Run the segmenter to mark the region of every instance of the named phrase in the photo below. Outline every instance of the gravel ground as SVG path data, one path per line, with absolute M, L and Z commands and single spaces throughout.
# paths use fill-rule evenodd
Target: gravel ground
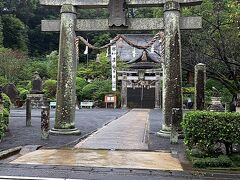
M 9 129 L 5 136 L 0 144 L 0 151 L 18 146 L 31 145 L 41 145 L 47 148 L 58 148 L 66 145 L 82 137 L 87 134 L 100 128 L 105 124 L 121 116 L 127 112 L 126 110 L 116 109 L 82 109 L 76 111 L 76 115 L 75 126 L 81 131 L 81 135 L 75 136 L 77 135 L 69 135 L 65 136 L 61 135 L 57 136 L 50 135 L 49 140 L 41 140 L 40 130 L 41 112 L 40 110 L 32 110 L 32 127 L 25 127 L 26 122 L 25 111 L 24 109 L 12 109 L 11 111 Z M 51 110 L 50 115 L 50 127 L 52 128 L 54 125 L 54 114 L 55 114 L 54 110 Z

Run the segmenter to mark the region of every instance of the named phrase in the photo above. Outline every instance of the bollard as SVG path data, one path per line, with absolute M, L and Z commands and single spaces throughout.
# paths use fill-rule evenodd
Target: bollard
M 45 105 L 43 107 L 42 105 L 41 118 L 41 139 L 49 139 L 50 122 L 50 110 L 49 106 Z
M 182 117 L 182 110 L 179 108 L 172 108 L 172 110 L 171 125 L 172 125 L 171 128 L 170 143 L 172 144 L 176 144 L 178 143 L 178 139 L 180 128 L 180 124 Z
M 31 104 L 31 99 L 26 99 L 26 126 L 29 127 L 31 126 L 31 107 L 32 109 Z

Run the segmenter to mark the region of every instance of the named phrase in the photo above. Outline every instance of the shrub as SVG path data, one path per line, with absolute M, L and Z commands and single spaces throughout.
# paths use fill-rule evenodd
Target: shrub
M 3 112 L 0 112 L 0 141 L 4 135 L 5 130 L 7 126 L 6 127 L 5 120 L 3 114 Z
M 6 126 L 8 126 L 9 122 L 9 118 L 10 112 L 5 108 L 4 107 L 2 114 L 3 112 L 3 119 Z
M 223 143 L 226 148 L 226 153 L 228 154 L 232 152 L 231 148 L 233 144 L 240 144 L 240 113 L 211 112 L 197 111 L 195 112 L 190 112 L 186 114 L 182 123 L 184 133 L 185 137 L 184 141 L 187 146 L 190 150 L 196 148 L 203 151 L 207 153 L 211 153 L 214 147 L 219 143 Z
M 240 167 L 240 154 L 232 154 L 230 157 L 230 158 L 233 162 L 236 167 Z
M 26 100 L 27 96 L 28 93 L 29 95 L 29 91 L 23 88 L 17 88 L 19 92 L 19 96 L 21 100 Z
M 76 94 L 79 101 L 82 101 L 83 99 L 82 95 L 82 91 L 85 85 L 86 86 L 87 85 L 87 81 L 85 79 L 78 77 L 76 79 Z
M 220 155 L 219 157 L 215 158 L 210 157 L 202 158 L 197 158 L 193 159 L 193 167 L 199 168 L 214 167 L 231 167 L 233 164 L 231 160 L 228 156 L 224 155 Z
M 4 135 L 4 133 L 9 123 L 9 115 L 11 106 L 11 102 L 9 97 L 5 94 L 3 93 L 1 94 L 3 98 L 4 103 L 3 101 L 3 109 L 1 113 L 0 111 L 0 140 Z
M 111 88 L 111 81 L 107 80 L 104 80 L 100 81 L 95 81 L 85 86 L 82 91 L 83 98 L 97 101 L 101 101 L 100 102 L 104 100 L 104 96 L 112 91 Z
M 8 81 L 5 77 L 1 76 L 0 77 L 0 86 L 3 86 L 7 84 L 8 82 Z
M 46 96 L 51 99 L 55 99 L 56 98 L 57 82 L 56 80 L 48 79 L 50 80 L 46 80 L 43 85 L 43 90 Z
M 190 94 L 194 94 L 195 92 L 195 87 L 183 87 L 182 89 L 183 93 Z
M 92 83 L 87 85 L 82 89 L 82 94 L 84 99 L 86 99 L 93 100 L 94 98 L 94 92 L 96 92 L 97 88 L 98 88 L 96 84 Z
M 11 100 L 10 99 L 6 94 L 2 93 L 3 101 L 4 101 L 3 106 L 3 107 L 7 109 L 8 112 L 10 112 L 11 104 Z

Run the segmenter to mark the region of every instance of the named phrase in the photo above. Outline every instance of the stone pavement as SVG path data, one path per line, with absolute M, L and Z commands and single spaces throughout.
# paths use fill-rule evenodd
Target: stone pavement
M 50 149 L 52 150 L 38 150 L 27 154 L 11 162 L 13 164 L 51 165 L 79 166 L 86 167 L 102 167 L 119 168 L 142 169 L 162 170 L 183 171 L 183 169 L 180 163 L 177 158 L 172 157 L 170 153 L 138 151 L 120 151 L 98 150 L 90 150 L 76 149 L 72 150 L 68 149 L 62 150 Z
M 148 125 L 149 115 L 150 109 L 133 109 L 131 111 L 114 121 L 113 121 L 90 136 L 86 139 L 75 146 L 76 148 L 93 149 L 109 149 L 114 150 L 118 149 L 131 150 L 148 150 Z

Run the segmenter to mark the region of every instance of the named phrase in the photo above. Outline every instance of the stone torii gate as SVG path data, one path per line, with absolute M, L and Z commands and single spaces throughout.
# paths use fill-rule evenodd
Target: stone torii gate
M 40 4 L 51 6 L 61 6 L 61 20 L 42 20 L 42 31 L 59 32 L 60 30 L 59 53 L 58 80 L 57 91 L 57 101 L 55 123 L 52 133 L 63 134 L 73 134 L 81 132 L 74 126 L 75 114 L 75 91 L 76 89 L 75 84 L 77 63 L 76 56 L 76 47 L 75 43 L 76 37 L 75 31 L 112 31 L 125 30 L 129 31 L 134 30 L 164 30 L 165 36 L 165 44 L 164 63 L 163 67 L 164 71 L 163 86 L 163 106 L 164 118 L 162 128 L 163 133 L 170 130 L 171 122 L 171 116 L 172 108 L 182 108 L 182 99 L 181 84 L 182 80 L 181 75 L 181 48 L 180 29 L 200 29 L 202 26 L 202 21 L 201 17 L 180 17 L 180 7 L 185 6 L 193 6 L 202 4 L 202 0 L 150 0 L 146 1 L 140 0 L 58 0 L 40 0 Z M 157 7 L 164 7 L 164 18 L 127 18 L 124 10 L 120 8 Z M 110 15 L 109 19 L 76 19 L 76 8 L 109 8 Z

